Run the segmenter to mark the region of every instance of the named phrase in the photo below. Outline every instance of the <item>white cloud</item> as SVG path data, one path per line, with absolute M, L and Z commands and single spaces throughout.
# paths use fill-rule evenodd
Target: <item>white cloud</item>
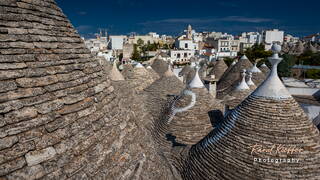
M 205 23 L 220 22 L 235 22 L 254 23 L 258 23 L 271 22 L 275 20 L 267 18 L 262 18 L 252 17 L 254 18 L 249 17 L 237 16 L 229 16 L 225 17 L 213 17 L 195 18 L 174 18 L 166 19 L 155 21 L 149 21 L 139 24 L 146 24 L 165 23 L 188 23 L 192 24 L 196 23 L 199 24 Z

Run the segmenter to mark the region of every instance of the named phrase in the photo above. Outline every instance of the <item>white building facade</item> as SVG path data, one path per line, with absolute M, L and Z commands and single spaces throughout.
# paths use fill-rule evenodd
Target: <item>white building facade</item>
M 281 31 L 277 29 L 272 29 L 274 30 L 269 30 L 263 31 L 262 35 L 263 39 L 263 41 L 265 44 L 265 48 L 266 50 L 270 50 L 273 43 L 276 42 L 280 43 L 282 46 L 284 39 L 284 31 Z
M 113 50 L 122 50 L 123 48 L 123 46 L 127 38 L 127 36 L 109 36 L 109 48 Z
M 175 46 L 177 49 L 188 50 L 198 50 L 199 48 L 198 43 L 196 43 L 191 39 L 182 39 L 180 40 L 176 40 L 175 45 Z
M 190 57 L 191 58 L 195 56 L 195 51 L 193 50 L 171 50 L 170 53 L 170 57 L 171 63 L 179 63 L 177 64 L 182 63 L 180 64 L 186 63 L 190 61 Z

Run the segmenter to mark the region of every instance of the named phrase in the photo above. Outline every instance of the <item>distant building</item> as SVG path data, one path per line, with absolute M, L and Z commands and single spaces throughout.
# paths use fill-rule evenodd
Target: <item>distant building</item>
M 198 50 L 199 48 L 198 43 L 196 43 L 191 39 L 190 39 L 184 38 L 186 39 L 176 40 L 175 45 L 175 46 L 177 49 L 190 50 Z
M 154 32 L 149 32 L 148 35 L 152 37 L 152 38 L 159 39 L 160 37 L 160 35 Z
M 125 43 L 123 46 L 123 58 L 127 58 L 125 59 L 131 58 L 132 55 L 134 51 L 134 45 L 133 44 Z
M 113 51 L 112 50 L 108 50 L 103 52 L 98 52 L 97 56 L 99 57 L 103 57 L 106 61 L 113 61 L 115 59 L 113 55 Z
M 262 40 L 262 35 L 260 33 L 256 32 L 246 32 L 242 33 L 238 38 L 239 38 L 239 51 L 243 52 L 247 50 L 247 49 L 252 47 L 255 44 L 261 44 Z
M 127 38 L 128 37 L 124 36 L 120 35 L 121 36 L 109 36 L 109 48 L 113 50 L 122 50 L 123 48 L 123 46 Z
M 149 44 L 158 43 L 160 40 L 160 36 L 155 33 L 152 33 L 152 32 L 147 35 L 137 35 L 131 36 L 129 37 L 128 42 L 131 44 L 137 44 L 139 39 L 141 39 L 142 40 L 144 44 L 146 44 L 151 43 Z
M 278 43 L 283 44 L 284 38 L 284 31 L 279 31 L 278 29 L 275 29 L 271 30 L 267 30 L 262 32 L 263 42 L 265 44 L 265 48 L 266 50 L 270 50 L 273 42 L 280 42 Z
M 170 54 L 171 63 L 175 63 L 174 62 L 179 64 L 180 62 L 181 64 L 190 62 L 190 59 L 195 56 L 195 51 L 193 50 L 172 50 L 171 49 Z
M 251 43 L 240 43 L 240 50 L 241 52 L 245 52 L 248 48 L 250 48 L 255 44 Z
M 192 28 L 189 24 L 187 30 L 183 31 L 187 34 L 183 35 L 182 35 L 175 40 L 175 46 L 177 49 L 186 50 L 199 50 L 199 39 L 201 39 L 200 35 L 196 33 L 195 32 Z M 197 41 L 194 40 L 194 37 L 198 38 L 197 39 Z
M 162 59 L 167 62 L 170 61 L 172 64 L 171 57 L 166 53 L 168 52 L 160 52 L 158 56 L 161 60 Z
M 104 50 L 106 50 L 108 45 L 108 42 L 106 37 L 98 37 L 95 39 L 91 39 L 85 40 L 85 44 L 88 49 L 92 52 L 98 52 Z
M 236 40 L 232 37 L 234 36 L 229 36 L 227 37 L 226 37 L 214 40 L 210 42 L 210 45 L 214 47 L 216 50 L 216 57 L 233 57 L 237 56 L 237 52 L 238 53 L 240 49 L 239 40 Z
M 211 32 L 209 33 L 208 33 L 207 37 L 210 38 L 217 39 L 228 36 L 228 34 L 227 33 L 217 32 Z
M 320 44 L 320 33 L 316 33 L 318 34 L 314 34 L 304 37 L 305 42 L 306 41 L 315 42 L 319 42 Z
M 298 42 L 299 40 L 299 38 L 297 37 L 293 37 L 292 35 L 288 34 L 284 36 L 284 41 L 285 43 L 294 44 Z

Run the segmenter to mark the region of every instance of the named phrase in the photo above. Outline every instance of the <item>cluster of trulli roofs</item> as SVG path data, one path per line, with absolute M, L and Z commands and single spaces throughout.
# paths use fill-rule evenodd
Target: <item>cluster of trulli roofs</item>
M 284 43 L 282 47 L 282 51 L 285 53 L 297 55 L 299 55 L 307 51 L 314 52 L 312 53 L 317 53 L 320 49 L 320 45 L 316 43 L 314 45 L 310 42 L 306 43 L 304 43 L 301 41 L 297 42 L 299 43 L 293 44 Z
M 184 67 L 179 74 L 184 77 L 183 82 L 173 73 L 169 65 L 159 58 L 146 67 L 140 64 L 134 66 L 127 64 L 120 73 L 116 63 L 110 65 L 92 56 L 80 37 L 54 0 L 0 0 L 0 175 L 0 179 L 128 179 L 146 179 L 155 180 L 188 179 L 192 180 L 211 179 L 221 180 L 262 179 L 320 179 L 320 145 L 319 132 L 287 90 L 277 75 L 277 66 L 281 59 L 278 55 L 281 49 L 277 44 L 273 45 L 273 56 L 268 59 L 272 65 L 271 72 L 264 64 L 259 68 L 244 56 L 227 68 L 223 61 L 217 61 L 210 70 L 202 64 Z M 219 78 L 215 94 L 206 88 L 203 81 L 213 81 Z M 224 104 L 228 104 L 230 108 L 225 110 Z

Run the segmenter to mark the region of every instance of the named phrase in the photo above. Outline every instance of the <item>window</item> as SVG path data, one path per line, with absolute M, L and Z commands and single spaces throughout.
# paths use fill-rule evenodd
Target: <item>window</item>
M 188 53 L 184 53 L 184 56 L 185 58 L 188 57 Z
M 185 48 L 188 48 L 188 43 L 185 43 Z
M 179 52 L 177 55 L 177 58 L 180 58 L 181 56 Z

